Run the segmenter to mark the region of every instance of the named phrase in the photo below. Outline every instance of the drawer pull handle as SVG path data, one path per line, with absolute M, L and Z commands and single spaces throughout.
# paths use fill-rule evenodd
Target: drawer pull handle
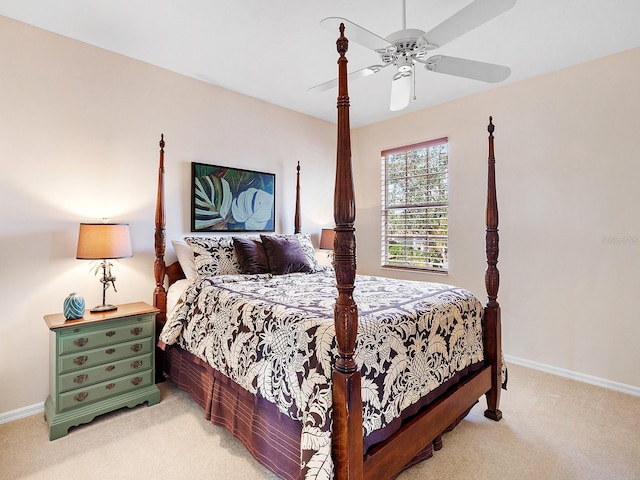
M 72 362 L 76 365 L 83 365 L 88 359 L 89 358 L 85 355 L 77 357 Z
M 131 382 L 133 385 L 137 385 L 141 383 L 143 381 L 143 377 L 136 377 L 132 379 Z
M 143 345 L 139 343 L 135 344 L 130 347 L 132 351 L 137 352 L 143 348 Z
M 85 337 L 81 337 L 73 341 L 74 345 L 81 347 L 87 344 L 89 340 L 89 339 Z
M 115 384 L 113 383 L 107 384 L 105 388 L 109 390 L 113 389 L 115 386 Z
M 107 337 L 111 337 L 115 335 L 116 333 L 116 332 L 112 330 L 112 331 L 105 332 Z
M 85 400 L 88 396 L 89 395 L 88 392 L 82 392 L 77 394 L 73 397 L 77 402 L 81 402 Z
M 73 383 L 81 384 L 85 383 L 88 378 L 88 375 L 86 374 L 80 374 L 75 377 L 73 381 L 75 382 Z
M 139 360 L 136 360 L 130 364 L 131 368 L 136 369 L 142 366 L 143 365 L 143 361 Z
M 110 372 L 114 370 L 115 368 L 116 367 L 112 365 L 105 367 L 105 371 Z
M 138 335 L 143 332 L 143 328 L 139 327 L 136 327 L 130 330 L 132 334 L 137 336 Z
M 117 350 L 113 348 L 110 348 L 106 350 L 105 353 L 110 355 L 112 354 Z

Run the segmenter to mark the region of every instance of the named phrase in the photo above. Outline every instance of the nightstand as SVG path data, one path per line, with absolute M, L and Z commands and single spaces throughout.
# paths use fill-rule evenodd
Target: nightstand
M 62 313 L 44 316 L 45 321 L 50 331 L 50 392 L 45 404 L 45 413 L 49 426 L 49 438 L 53 440 L 66 435 L 70 427 L 90 422 L 97 416 L 126 406 L 130 408 L 146 401 L 150 406 L 160 402 L 160 392 L 155 383 L 155 318 L 159 310 L 143 302 L 118 305 L 117 310 L 97 313 L 86 312 L 83 318 L 67 321 Z

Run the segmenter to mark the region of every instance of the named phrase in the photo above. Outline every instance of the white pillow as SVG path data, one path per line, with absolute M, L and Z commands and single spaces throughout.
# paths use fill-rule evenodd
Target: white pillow
M 197 272 L 191 247 L 184 242 L 175 240 L 171 242 L 178 260 L 187 280 L 193 280 L 197 278 Z
M 191 283 L 188 279 L 181 279 L 172 284 L 169 288 L 167 292 L 167 307 L 166 311 L 167 315 L 171 314 L 177 305 L 182 295 L 187 288 Z

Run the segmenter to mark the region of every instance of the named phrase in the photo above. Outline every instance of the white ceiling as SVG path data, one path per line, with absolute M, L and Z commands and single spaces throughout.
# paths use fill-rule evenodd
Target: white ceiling
M 402 28 L 402 0 L 0 0 L 0 14 L 26 23 L 275 104 L 332 122 L 336 119 L 335 90 L 308 94 L 308 88 L 337 76 L 335 39 L 339 36 L 320 27 L 319 21 L 328 16 L 343 17 L 383 37 Z M 511 66 L 512 74 L 502 85 L 640 46 L 640 0 L 519 0 L 511 10 L 440 48 L 437 53 Z M 375 75 L 353 81 L 350 85 L 351 126 L 358 127 L 496 87 L 491 84 L 428 72 L 421 68 L 416 73 L 416 99 L 402 112 L 388 111 L 391 76 L 395 73 L 388 68 Z M 407 28 L 429 30 L 468 4 L 471 0 L 407 0 Z M 351 42 L 348 54 L 350 72 L 379 62 L 377 53 Z

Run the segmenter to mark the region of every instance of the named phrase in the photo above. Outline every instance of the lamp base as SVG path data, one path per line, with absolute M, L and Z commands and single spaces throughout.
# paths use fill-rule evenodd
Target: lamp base
M 90 312 L 103 312 L 115 310 L 117 309 L 117 306 L 108 304 L 106 305 L 102 304 L 104 305 L 99 305 L 94 307 L 90 309 Z

